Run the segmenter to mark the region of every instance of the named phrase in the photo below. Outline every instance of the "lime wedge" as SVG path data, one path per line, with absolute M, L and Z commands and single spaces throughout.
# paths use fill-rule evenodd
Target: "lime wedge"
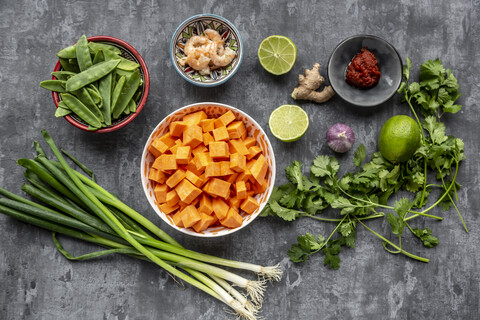
M 275 137 L 284 142 L 292 142 L 297 140 L 303 136 L 307 130 L 309 125 L 309 119 L 307 114 L 301 107 L 294 105 L 282 105 L 272 112 L 269 119 L 269 126 L 272 133 Z
M 260 45 L 258 51 L 258 56 L 260 63 L 265 70 L 275 75 L 285 74 L 291 70 L 297 58 L 297 50 L 295 45 L 288 37 L 277 35 L 272 35 L 263 40 Z

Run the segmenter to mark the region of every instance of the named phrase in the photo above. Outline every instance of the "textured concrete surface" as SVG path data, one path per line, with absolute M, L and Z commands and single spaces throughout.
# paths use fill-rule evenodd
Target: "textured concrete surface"
M 0 0 L 0 186 L 18 193 L 23 182 L 22 171 L 15 163 L 16 158 L 33 156 L 32 140 L 41 140 L 40 129 L 48 129 L 60 146 L 72 151 L 98 174 L 100 182 L 166 230 L 187 247 L 224 257 L 267 265 L 280 262 L 286 271 L 283 280 L 268 288 L 262 314 L 267 319 L 475 319 L 480 314 L 479 237 L 479 139 L 480 59 L 479 1 L 292 1 L 113 1 Z M 356 248 L 343 251 L 341 268 L 337 271 L 325 269 L 322 256 L 313 256 L 304 264 L 291 264 L 285 254 L 298 235 L 307 231 L 326 234 L 333 226 L 305 220 L 287 224 L 275 219 L 259 219 L 242 231 L 225 238 L 201 240 L 181 235 L 161 222 L 149 207 L 140 185 L 139 162 L 143 146 L 151 130 L 167 114 L 184 105 L 200 101 L 216 101 L 237 106 L 251 115 L 266 129 L 269 113 L 279 105 L 293 102 L 289 95 L 296 83 L 297 74 L 317 61 L 322 64 L 322 72 L 334 46 L 344 38 L 357 33 L 370 33 L 389 39 L 404 57 L 411 57 L 417 74 L 419 65 L 427 59 L 440 57 L 458 78 L 463 94 L 460 102 L 465 107 L 456 116 L 445 116 L 448 132 L 465 139 L 467 159 L 462 166 L 458 178 L 463 187 L 459 192 L 459 206 L 471 231 L 466 235 L 454 210 L 447 211 L 444 222 L 427 224 L 442 242 L 434 249 L 421 248 L 415 239 L 406 240 L 404 246 L 414 253 L 432 259 L 428 265 L 387 253 L 377 239 L 359 227 Z M 87 262 L 69 262 L 56 251 L 49 232 L 0 216 L 0 319 L 228 319 L 222 304 L 190 286 L 181 287 L 155 265 L 120 256 L 111 256 Z M 38 86 L 39 81 L 47 79 L 55 63 L 55 53 L 82 35 L 111 35 L 128 41 L 143 55 L 150 70 L 152 89 L 145 109 L 133 123 L 118 132 L 101 135 L 78 131 L 62 119 L 55 119 L 51 94 Z M 194 87 L 183 80 L 173 70 L 168 54 L 170 37 L 177 25 L 190 15 L 209 11 L 224 16 L 234 23 L 242 34 L 245 46 L 245 58 L 240 71 L 227 84 L 211 89 Z M 318 154 L 332 155 L 324 140 L 324 133 L 331 124 L 340 121 L 350 125 L 357 135 L 357 145 L 364 142 L 370 156 L 376 148 L 376 138 L 383 122 L 394 114 L 410 114 L 397 95 L 382 107 L 364 112 L 349 107 L 337 97 L 324 105 L 299 103 L 309 114 L 311 125 L 305 137 L 295 143 L 284 144 L 271 137 L 277 157 L 278 183 L 286 182 L 281 168 L 295 159 L 308 164 Z M 270 76 L 259 65 L 255 54 L 262 39 L 271 34 L 282 34 L 294 40 L 298 49 L 298 59 L 290 74 L 279 77 Z M 93 246 L 65 239 L 65 247 L 77 254 L 95 250 Z M 384 221 L 371 221 L 369 226 L 387 235 L 389 228 Z M 342 165 L 351 166 L 351 152 L 339 158 Z

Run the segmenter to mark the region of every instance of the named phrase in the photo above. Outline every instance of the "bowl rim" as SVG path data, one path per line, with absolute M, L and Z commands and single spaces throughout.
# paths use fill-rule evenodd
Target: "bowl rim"
M 190 104 L 175 110 L 163 118 L 154 128 L 147 139 L 141 156 L 140 173 L 142 188 L 146 197 L 148 202 L 158 216 L 168 225 L 174 229 L 190 236 L 205 238 L 212 238 L 226 236 L 238 231 L 253 222 L 260 214 L 271 196 L 275 185 L 276 171 L 276 165 L 273 147 L 264 130 L 256 121 L 256 120 L 245 112 L 233 106 L 216 102 L 199 102 Z M 194 107 L 207 107 L 210 106 L 220 106 L 241 114 L 248 118 L 260 131 L 265 137 L 267 145 L 271 152 L 272 165 L 270 169 L 272 178 L 270 187 L 267 191 L 266 201 L 260 205 L 257 212 L 253 214 L 252 218 L 245 222 L 239 227 L 231 229 L 226 229 L 214 234 L 210 233 L 199 233 L 192 231 L 188 228 L 180 228 L 169 221 L 165 214 L 158 207 L 148 195 L 145 172 L 145 162 L 148 152 L 149 141 L 152 139 L 152 136 L 165 121 L 179 112 L 186 109 Z
M 396 93 L 401 84 L 402 76 L 400 78 L 399 84 L 392 92 L 388 97 L 377 102 L 369 104 L 361 104 L 355 103 L 349 100 L 343 96 L 339 91 L 335 90 L 334 84 L 332 82 L 330 77 L 330 73 L 331 60 L 333 56 L 337 51 L 340 46 L 347 42 L 356 38 L 372 38 L 383 42 L 392 49 L 397 55 L 401 70 L 403 70 L 403 66 L 402 57 L 394 46 L 389 42 L 383 38 L 376 35 L 370 34 L 358 34 L 346 38 L 339 43 L 333 50 L 329 57 L 327 65 L 327 76 L 330 84 L 335 93 L 343 100 L 355 106 L 368 108 L 377 106 L 386 102 L 392 98 Z
M 88 130 L 88 126 L 82 124 L 73 119 L 70 115 L 64 116 L 65 120 L 74 126 L 84 131 L 98 133 L 108 133 L 119 129 L 127 125 L 135 119 L 144 107 L 149 94 L 150 80 L 149 72 L 146 64 L 143 58 L 133 46 L 122 40 L 114 37 L 99 35 L 86 38 L 88 41 L 97 42 L 111 42 L 119 45 L 123 47 L 131 53 L 136 58 L 139 63 L 144 75 L 144 85 L 143 96 L 138 105 L 136 112 L 132 113 L 120 123 L 94 131 Z M 58 108 L 58 104 L 60 100 L 57 92 L 52 91 L 52 95 L 56 108 Z M 60 71 L 61 67 L 60 60 L 58 60 L 53 71 Z M 57 79 L 53 76 L 52 74 L 52 79 Z
M 243 41 L 240 33 L 238 30 L 230 21 L 223 17 L 216 14 L 204 13 L 192 16 L 183 21 L 175 30 L 170 41 L 169 52 L 170 57 L 173 67 L 178 74 L 189 83 L 202 87 L 214 87 L 223 84 L 236 74 L 243 60 L 243 56 L 244 52 L 243 48 Z M 213 17 L 223 21 L 230 28 L 235 32 L 238 36 L 239 47 L 241 48 L 240 53 L 239 60 L 235 69 L 229 74 L 224 78 L 218 81 L 206 83 L 190 79 L 176 66 L 176 62 L 173 54 L 173 50 L 175 41 L 175 36 L 182 27 L 186 24 L 192 20 L 199 18 L 206 18 L 209 17 Z

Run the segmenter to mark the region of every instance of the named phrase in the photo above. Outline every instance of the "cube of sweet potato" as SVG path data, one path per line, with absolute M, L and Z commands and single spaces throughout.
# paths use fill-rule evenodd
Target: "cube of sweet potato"
M 184 202 L 187 204 L 191 204 L 194 200 L 196 198 L 202 193 L 202 190 L 196 187 L 190 182 L 187 179 L 183 179 L 175 188 L 176 191 L 182 202 Z
M 159 138 L 156 139 L 158 139 L 168 146 L 169 148 L 175 145 L 175 138 L 169 133 L 171 132 L 168 132 Z
M 205 176 L 207 179 L 211 177 L 216 177 L 221 176 L 221 164 L 218 162 L 211 162 L 206 166 L 205 171 Z
M 159 139 L 161 138 L 157 138 L 152 142 L 148 148 L 149 152 L 156 158 L 158 158 L 161 154 L 166 152 L 168 150 L 169 146 L 164 143 L 164 142 Z
M 194 205 L 189 205 L 183 209 L 182 220 L 183 225 L 186 229 L 187 228 L 191 227 L 199 221 L 201 220 L 201 216 L 197 209 L 196 209 Z
M 166 203 L 164 203 L 159 205 L 159 209 L 166 214 L 169 214 L 173 212 L 179 208 L 178 204 L 173 206 L 170 206 Z
M 237 198 L 241 200 L 246 199 L 247 197 L 247 190 L 246 186 L 245 181 L 239 181 L 235 183 L 236 195 Z
M 192 151 L 192 154 L 195 155 L 199 153 L 209 152 L 207 151 L 209 151 L 205 145 L 203 144 L 198 145 L 196 148 L 195 147 Z
M 238 176 L 236 180 L 237 181 L 247 181 L 251 179 L 253 179 L 252 175 L 249 169 L 245 169 L 245 171 L 241 172 Z
M 164 184 L 166 180 L 166 176 L 165 173 L 160 170 L 156 169 L 152 167 L 153 168 L 150 168 L 148 179 L 152 180 L 160 184 Z
M 203 153 L 199 153 L 194 157 L 195 161 L 195 164 L 198 171 L 203 171 L 209 163 L 213 162 L 212 158 L 210 157 L 209 153 L 205 152 Z
M 172 190 L 168 192 L 166 196 L 166 203 L 171 207 L 173 207 L 178 204 L 179 200 L 179 198 L 175 190 Z
M 262 152 L 262 150 L 257 146 L 253 146 L 248 149 L 249 151 L 249 155 L 247 155 L 247 160 L 251 160 L 252 159 Z
M 219 161 L 221 169 L 220 172 L 220 176 L 228 176 L 234 173 L 230 168 L 230 162 L 228 161 Z
M 241 209 L 242 210 L 249 214 L 251 214 L 256 210 L 259 208 L 259 204 L 257 200 L 251 196 L 248 196 L 242 203 L 240 207 Z
M 217 128 L 223 126 L 225 127 L 236 119 L 236 118 L 232 111 L 230 110 L 228 111 L 216 119 L 214 123 L 215 123 L 215 128 Z
M 203 142 L 203 135 L 201 127 L 197 125 L 192 125 L 188 127 L 183 131 L 183 144 L 186 146 L 190 146 L 193 148 L 197 147 L 199 144 Z
M 230 139 L 241 139 L 244 134 L 245 132 L 246 134 L 246 129 L 244 125 L 243 121 L 234 121 L 227 126 L 227 129 Z
M 168 186 L 164 184 L 157 184 L 154 189 L 154 191 L 155 197 L 158 203 L 165 203 L 166 201 L 166 196 L 168 192 Z
M 230 169 L 231 169 L 236 172 L 241 172 L 245 171 L 246 167 L 246 158 L 245 156 L 238 153 L 233 153 L 235 154 L 230 154 Z
M 265 180 L 265 178 L 268 168 L 268 164 L 266 158 L 265 158 L 262 153 L 258 158 L 253 165 L 250 170 L 254 179 L 261 185 L 262 185 Z
M 198 211 L 209 215 L 213 212 L 212 201 L 211 197 L 205 193 L 203 193 L 200 197 L 199 206 Z
M 234 208 L 238 211 L 241 203 L 241 200 L 239 199 L 235 196 L 231 197 L 230 197 L 228 201 L 229 205 Z
M 251 147 L 256 145 L 256 139 L 253 137 L 246 137 L 243 141 L 244 144 L 247 149 L 249 149 Z
M 179 208 L 181 209 L 175 213 L 172 217 L 172 219 L 174 223 L 177 227 L 183 228 L 184 226 L 182 220 L 183 212 L 183 208 Z
M 229 183 L 233 184 L 235 183 L 237 178 L 239 174 L 234 172 L 233 173 L 225 177 L 224 180 L 228 182 Z
M 226 127 L 222 126 L 213 130 L 213 136 L 216 142 L 217 141 L 228 141 L 229 139 L 229 135 Z
M 202 179 L 194 173 L 192 171 L 188 170 L 187 169 L 185 176 L 186 180 L 187 179 L 193 184 L 197 187 L 201 187 L 202 184 L 204 180 Z
M 207 229 L 212 223 L 215 220 L 213 216 L 205 214 L 206 213 L 200 213 L 201 217 L 201 220 L 199 221 L 191 227 L 197 232 L 201 232 Z
M 178 168 L 176 160 L 176 156 L 172 154 L 163 154 L 159 157 L 160 159 L 160 171 L 161 169 L 164 173 L 165 172 L 172 170 L 176 170 Z
M 181 137 L 183 132 L 187 127 L 187 125 L 185 122 L 181 121 L 174 121 L 169 124 L 169 131 L 172 137 Z
M 191 159 L 191 147 L 189 146 L 177 146 L 176 153 L 175 151 L 175 156 L 177 164 L 185 164 L 185 165 L 189 163 Z
M 224 158 L 228 158 L 229 156 L 229 150 L 228 145 L 226 142 L 222 141 L 217 141 L 213 142 L 210 142 L 209 147 L 209 154 L 212 159 Z
M 224 226 L 228 228 L 236 228 L 242 225 L 243 221 L 243 220 L 240 214 L 233 208 L 229 208 L 227 215 L 224 219 L 220 219 L 220 223 Z
M 206 132 L 208 133 L 203 133 L 203 143 L 205 146 L 209 146 L 209 143 L 214 142 L 212 141 L 216 141 L 215 140 L 211 134 L 209 133 L 211 132 Z
M 177 169 L 179 170 L 176 170 L 174 174 L 172 174 L 166 181 L 166 185 L 167 183 L 168 187 L 173 188 L 183 179 L 185 178 L 185 171 L 181 169 Z
M 228 142 L 229 144 L 229 149 L 230 153 L 238 153 L 243 155 L 246 156 L 249 154 L 249 150 L 247 149 L 243 143 L 243 141 L 238 139 L 233 139 Z
M 214 124 L 215 119 L 204 119 L 202 120 L 201 121 L 202 132 L 207 133 L 214 130 L 215 129 Z
M 207 119 L 208 117 L 206 113 L 202 110 L 203 111 L 200 111 L 188 114 L 184 116 L 182 120 L 189 126 L 194 125 L 200 125 L 202 120 Z
M 223 180 L 216 178 L 211 178 L 211 183 L 209 187 L 209 192 L 214 195 L 219 196 L 226 199 L 229 197 L 231 184 Z
M 229 209 L 228 203 L 227 205 L 222 199 L 218 198 L 214 198 L 213 200 L 212 198 L 212 207 L 213 211 L 219 220 L 221 220 L 226 217 Z

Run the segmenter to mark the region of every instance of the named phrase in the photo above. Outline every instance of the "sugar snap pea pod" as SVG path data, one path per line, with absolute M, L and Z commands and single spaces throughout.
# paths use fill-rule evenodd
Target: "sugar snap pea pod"
M 130 100 L 132 99 L 138 88 L 140 83 L 140 74 L 137 69 L 132 75 L 132 76 L 127 79 L 126 80 L 119 97 L 115 104 L 113 108 L 113 118 L 116 119 L 120 116 L 127 106 Z
M 90 51 L 88 45 L 88 41 L 85 35 L 82 35 L 77 42 L 75 46 L 76 50 L 76 57 L 79 67 L 81 71 L 84 71 L 91 67 L 93 63 L 90 55 Z
M 78 116 L 83 120 L 93 127 L 97 128 L 101 128 L 101 123 L 100 119 L 95 116 L 90 109 L 86 107 L 83 103 L 74 96 L 68 93 L 62 93 L 61 95 L 62 99 L 69 108 Z
M 58 107 L 61 108 L 68 110 L 70 110 L 66 104 L 64 103 L 66 102 L 60 101 L 58 103 Z
M 55 117 L 63 117 L 71 113 L 72 111 L 70 109 L 66 109 L 59 107 L 58 107 L 55 112 Z
M 89 42 L 88 45 L 91 51 L 96 54 L 99 50 L 103 50 L 105 52 L 112 52 L 112 53 L 117 55 L 117 56 L 121 54 L 121 50 L 115 46 L 106 44 L 105 43 L 95 42 Z
M 72 46 L 69 46 L 60 50 L 57 54 L 58 57 L 60 58 L 67 59 L 76 58 L 76 46 L 74 45 L 70 45 Z
M 87 70 L 81 72 L 73 76 L 67 80 L 66 87 L 67 91 L 74 91 L 86 86 L 91 83 L 95 82 L 114 70 L 121 60 L 118 59 L 109 61 L 101 62 L 91 67 Z
M 111 111 L 110 107 L 112 91 L 112 72 L 101 79 L 99 81 L 99 89 L 98 89 L 102 98 L 103 104 L 101 111 L 103 115 L 105 124 L 107 125 L 111 125 Z
M 136 104 L 133 98 L 129 101 L 129 103 L 126 109 L 127 109 L 131 112 L 136 112 L 137 105 Z
M 76 73 L 69 71 L 57 71 L 50 73 L 59 80 L 61 80 L 65 81 L 72 76 L 76 74 Z
M 68 71 L 76 73 L 81 72 L 75 59 L 75 62 L 70 62 L 70 59 L 59 58 L 60 63 L 62 67 L 65 71 Z
M 65 85 L 66 85 L 66 81 L 58 80 L 47 80 L 40 82 L 40 87 L 41 87 L 48 90 L 57 92 L 64 93 L 66 92 Z
M 93 60 L 93 64 L 99 64 L 97 63 L 101 62 L 105 61 L 105 59 L 104 55 L 103 50 L 102 51 L 101 49 L 96 52 Z
M 116 105 L 124 86 L 126 81 L 126 77 L 125 76 L 121 76 L 119 80 L 117 82 L 115 86 L 114 90 L 112 94 L 111 107 L 111 113 L 113 114 L 115 106 Z

